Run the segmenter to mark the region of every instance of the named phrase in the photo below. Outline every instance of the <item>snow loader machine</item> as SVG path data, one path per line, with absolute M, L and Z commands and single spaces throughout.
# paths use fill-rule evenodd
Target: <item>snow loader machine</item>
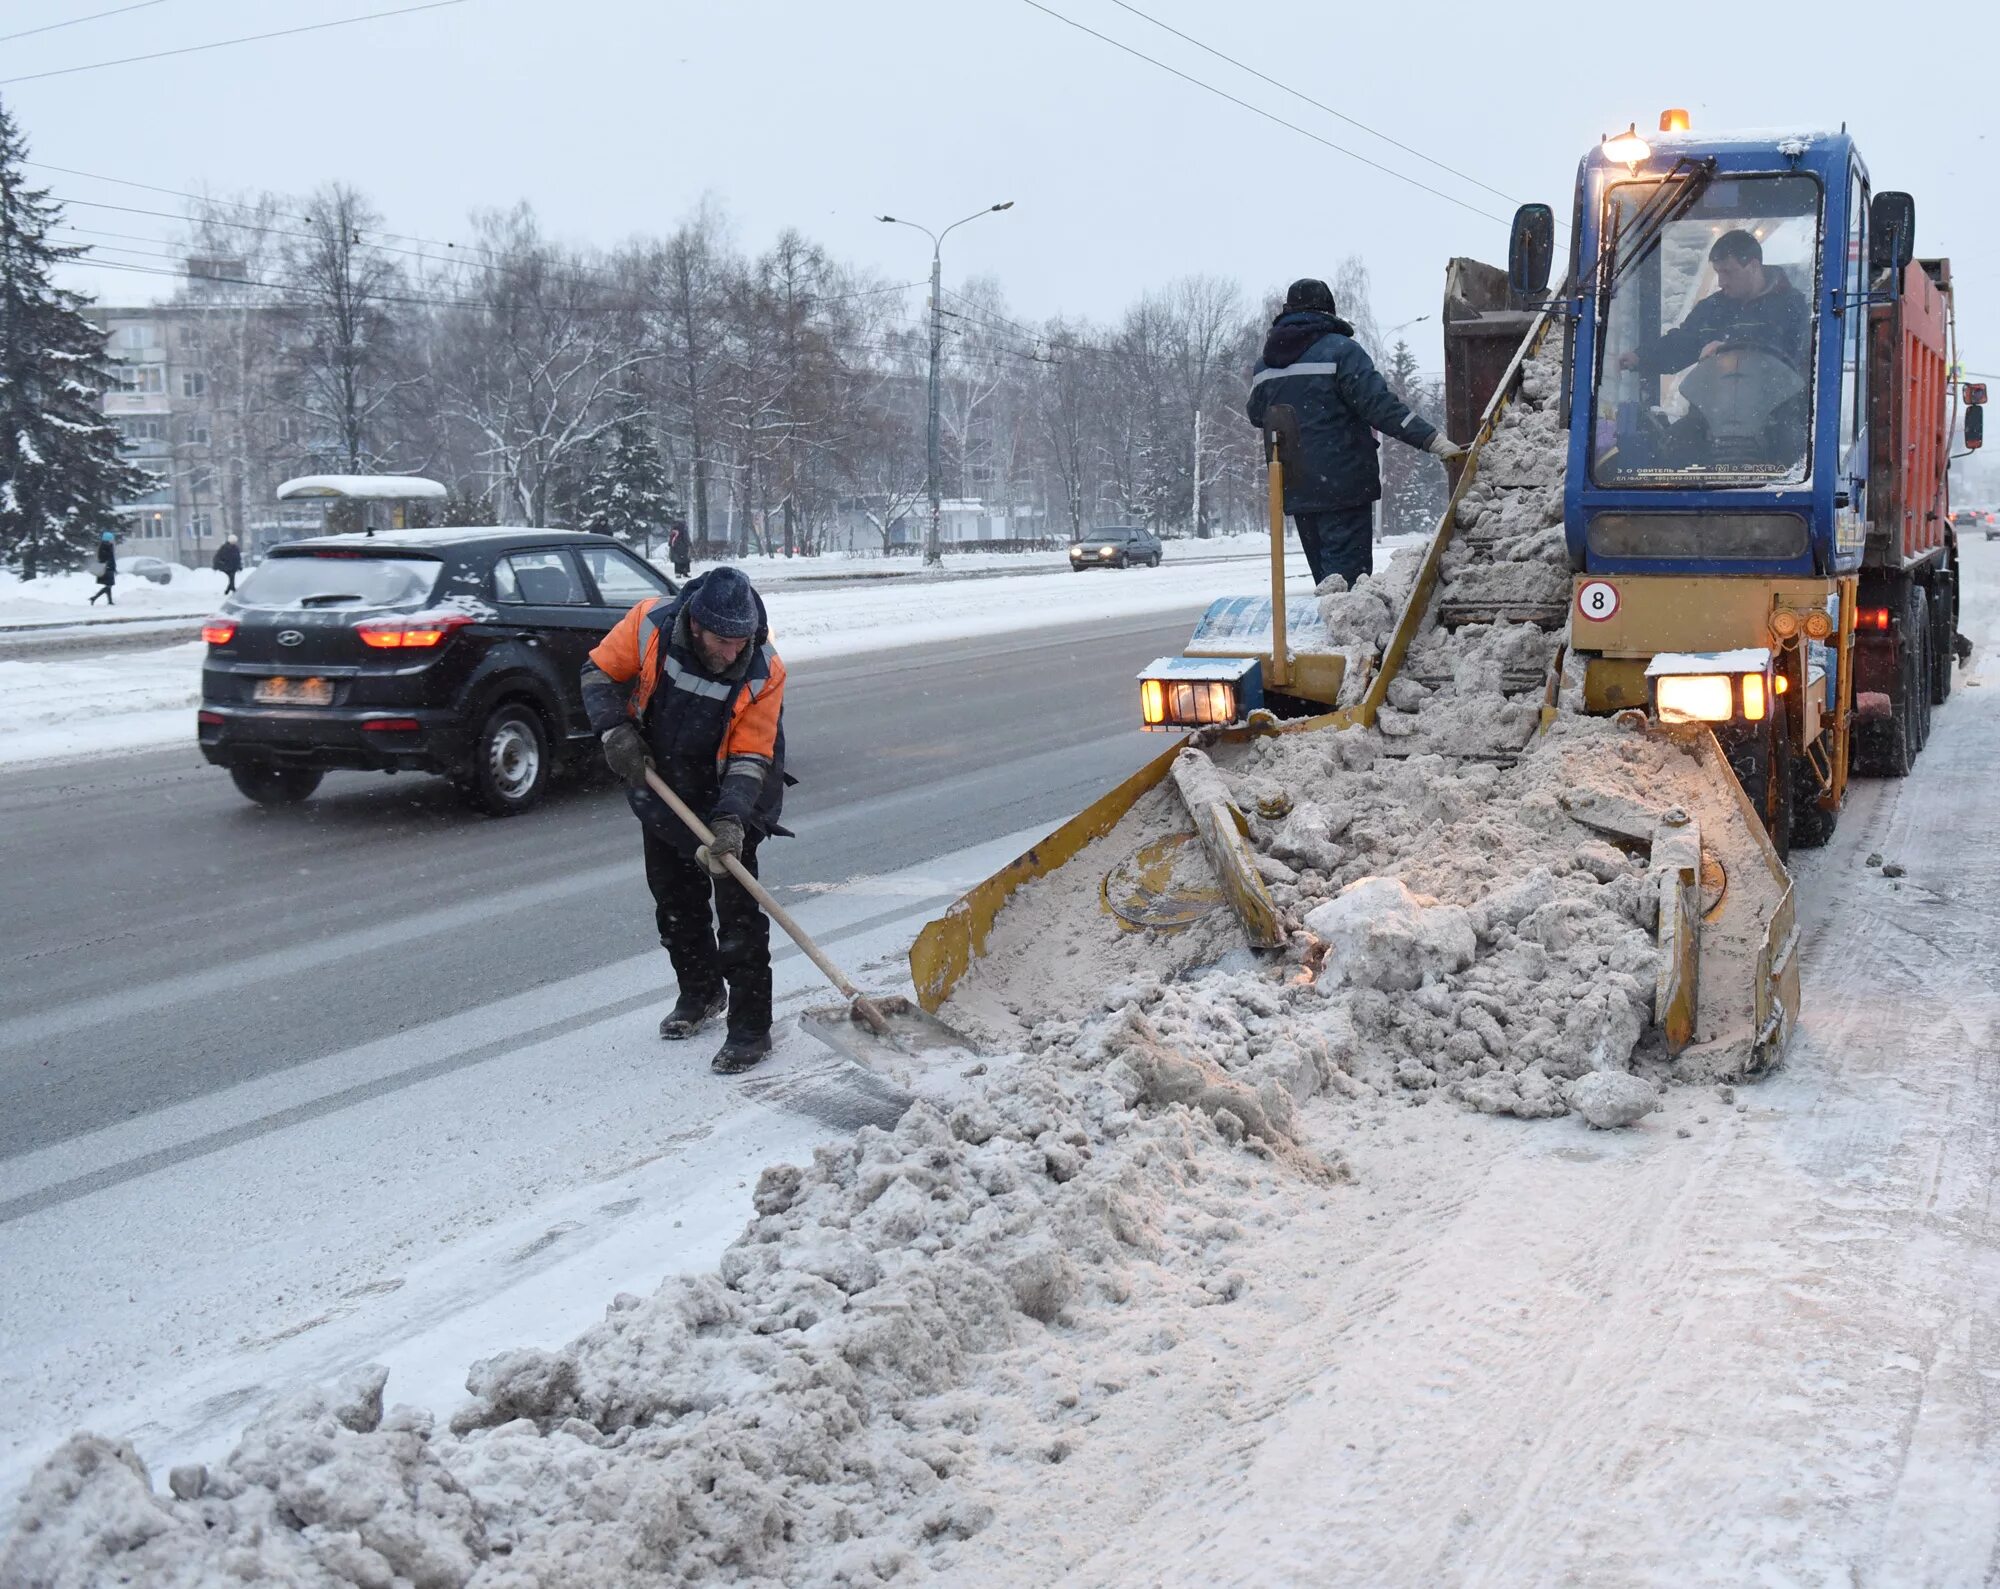
M 1660 971 L 1653 1016 L 1672 1054 L 1706 1049 L 1718 1074 L 1753 1075 L 1779 1058 L 1798 1011 L 1798 928 L 1785 857 L 1832 836 L 1851 775 L 1901 776 L 1921 749 L 1957 659 L 1957 551 L 1946 495 L 1958 393 L 1953 387 L 1950 264 L 1914 258 L 1914 204 L 1906 193 L 1876 192 L 1846 131 L 1698 136 L 1675 110 L 1655 136 L 1609 136 L 1579 163 L 1561 285 L 1552 208 L 1523 205 L 1513 223 L 1508 269 L 1452 260 L 1445 295 L 1446 432 L 1467 448 L 1446 509 L 1379 646 L 1335 645 L 1323 601 L 1285 597 L 1281 481 L 1291 441 L 1282 410 L 1266 430 L 1272 545 L 1270 596 L 1224 596 L 1209 607 L 1183 655 L 1154 662 L 1139 678 L 1143 725 L 1182 736 L 1166 752 L 964 897 L 919 936 L 909 958 L 920 1002 L 934 1010 L 975 967 L 1015 892 L 1110 835 L 1149 791 L 1171 780 L 1220 889 L 1254 948 L 1282 945 L 1289 931 L 1263 883 L 1246 817 L 1212 764 L 1257 736 L 1385 726 L 1400 679 L 1430 687 L 1454 637 L 1535 630 L 1500 681 L 1507 700 L 1538 705 L 1515 756 L 1564 712 L 1614 715 L 1636 732 L 1672 737 L 1699 759 L 1712 794 L 1700 811 L 1574 807 L 1576 821 L 1650 859 L 1660 890 Z M 1180 916 L 1158 842 L 1105 874 L 1101 906 L 1132 930 L 1173 930 Z M 1969 405 L 1963 431 L 1976 447 L 1982 414 Z

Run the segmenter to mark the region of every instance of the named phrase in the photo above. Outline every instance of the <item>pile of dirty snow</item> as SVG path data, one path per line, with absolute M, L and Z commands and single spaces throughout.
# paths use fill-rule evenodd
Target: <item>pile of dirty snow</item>
M 712 1275 L 671 1279 L 650 1297 L 617 1296 L 600 1324 L 560 1351 L 508 1351 L 471 1369 L 471 1401 L 441 1428 L 426 1411 L 385 1407 L 383 1371 L 299 1395 L 257 1422 L 221 1464 L 172 1469 L 163 1494 L 127 1445 L 82 1433 L 37 1471 L 0 1564 L 8 1586 L 412 1585 L 493 1588 L 728 1581 L 863 1585 L 950 1567 L 951 1551 L 993 1516 L 986 1494 L 1043 1478 L 1183 1333 L 1189 1312 L 1235 1299 L 1248 1282 L 1231 1261 L 1246 1210 L 1261 1200 L 1268 1224 L 1345 1177 L 1343 1162 L 1299 1143 L 1292 1095 L 1210 1057 L 1219 1043 L 1265 1051 L 1254 1030 L 1276 1012 L 1279 995 L 1261 974 L 1224 977 L 1220 993 L 1155 986 L 1062 1041 L 1043 1043 L 948 1113 L 915 1102 L 891 1131 L 869 1128 L 804 1165 L 767 1169 L 754 1191 L 755 1218 Z M 1326 1055 L 1297 1055 L 1306 1087 Z M 1199 1047 L 1171 1036 L 1191 1022 L 1203 1033 Z

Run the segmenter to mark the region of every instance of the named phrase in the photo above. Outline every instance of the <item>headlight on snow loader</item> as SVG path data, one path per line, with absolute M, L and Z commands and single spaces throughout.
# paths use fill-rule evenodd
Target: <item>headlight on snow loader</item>
M 1717 674 L 1702 675 L 1677 675 L 1657 680 L 1655 702 L 1657 715 L 1663 722 L 1724 722 L 1734 717 L 1734 693 L 1729 676 Z
M 1763 721 L 1769 713 L 1771 652 L 1763 647 L 1720 653 L 1664 654 L 1652 658 L 1647 669 L 1656 719 L 1664 723 Z
M 1257 659 L 1169 657 L 1157 660 L 1140 674 L 1142 723 L 1147 730 L 1171 731 L 1208 726 L 1224 726 L 1244 720 L 1251 710 L 1262 704 L 1261 667 Z

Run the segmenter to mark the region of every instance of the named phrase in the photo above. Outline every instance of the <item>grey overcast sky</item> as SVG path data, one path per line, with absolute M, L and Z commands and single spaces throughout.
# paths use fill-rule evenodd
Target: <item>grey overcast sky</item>
M 1510 205 L 1187 45 L 1112 0 L 1043 0 L 1059 12 L 1473 206 L 1464 209 L 1256 116 L 1016 0 L 712 0 L 466 0 L 316 33 L 0 85 L 42 162 L 173 188 L 304 190 L 337 177 L 368 193 L 395 232 L 464 238 L 468 211 L 529 200 L 553 236 L 597 246 L 668 229 L 707 193 L 727 207 L 739 245 L 755 251 L 792 223 L 846 260 L 912 281 L 928 270 L 928 245 L 916 233 L 871 219 L 884 209 L 936 227 L 998 199 L 1017 206 L 963 228 L 946 243 L 946 282 L 997 275 L 1018 319 L 1065 312 L 1109 320 L 1141 291 L 1191 271 L 1232 276 L 1253 296 L 1358 251 L 1371 267 L 1382 326 L 1431 315 L 1407 333 L 1427 368 L 1439 365 L 1435 318 L 1446 258 L 1459 253 L 1503 262 Z M 1509 6 L 1292 4 L 1263 10 L 1191 0 L 1134 0 L 1141 10 L 1516 199 L 1545 198 L 1565 217 L 1577 158 L 1603 133 L 1684 105 L 1700 127 L 1849 125 L 1881 186 L 1917 196 L 1919 251 L 1954 257 L 1966 365 L 2000 372 L 2000 217 L 1986 109 L 2000 23 L 1984 0 L 1932 10 L 1839 0 L 1808 6 L 1607 4 L 1569 12 Z M 0 42 L 0 80 L 403 6 L 413 0 L 154 0 L 119 14 Z M 0 34 L 91 16 L 131 0 L 0 0 Z M 42 173 L 64 198 L 174 211 L 178 202 L 80 177 Z M 71 281 L 109 298 L 140 302 L 171 287 L 164 279 L 83 269 Z M 73 224 L 166 239 L 172 221 L 77 205 Z

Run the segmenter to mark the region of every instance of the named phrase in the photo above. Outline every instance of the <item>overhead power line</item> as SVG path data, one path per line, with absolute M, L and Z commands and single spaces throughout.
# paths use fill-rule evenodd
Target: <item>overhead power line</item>
M 0 86 L 40 80 L 125 65 L 260 42 L 464 4 L 468 0 L 424 0 L 424 3 L 253 35 L 242 36 L 40 72 L 0 78 Z
M 182 199 L 197 204 L 222 206 L 265 217 L 318 224 L 311 215 L 262 207 L 240 200 L 227 199 L 25 159 L 22 164 L 38 169 Z M 513 256 L 483 245 L 380 231 L 382 237 L 451 251 L 454 255 L 483 254 L 498 262 L 506 262 Z M 318 232 L 300 232 L 250 221 L 215 217 L 210 223 L 220 228 L 291 238 L 317 240 L 324 235 Z M 169 212 L 61 196 L 56 201 L 66 207 L 80 206 L 191 223 L 187 216 Z M 922 280 L 812 297 L 814 303 L 829 303 L 925 286 Z M 421 249 L 405 249 L 367 241 L 365 233 L 356 233 L 356 246 L 431 263 L 451 263 Z M 552 273 L 563 279 L 619 286 L 625 285 L 591 268 L 563 267 Z M 102 232 L 136 241 L 150 241 L 173 247 L 171 240 Z
M 1507 219 L 1331 140 L 1277 114 L 1070 17 L 1036 0 L 1021 0 L 1027 6 L 1078 31 L 1085 33 L 1185 82 L 1349 158 L 1469 212 L 1504 225 Z
M 11 41 L 90 22 L 163 3 L 165 0 L 136 0 L 138 2 L 85 16 L 39 26 L 0 36 L 0 44 Z
M 1434 158 L 1364 123 L 1217 49 L 1123 0 L 1112 0 L 1113 4 L 1214 57 L 1345 123 L 1369 134 L 1433 167 L 1509 202 L 1518 202 L 1512 196 L 1469 174 Z

